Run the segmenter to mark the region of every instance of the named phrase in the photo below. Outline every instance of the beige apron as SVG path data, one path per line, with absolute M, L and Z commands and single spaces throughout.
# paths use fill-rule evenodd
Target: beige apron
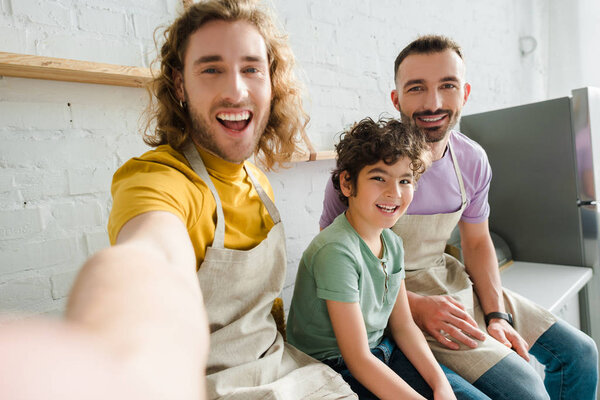
M 472 283 L 464 267 L 458 260 L 444 252 L 445 246 L 454 228 L 459 221 L 466 206 L 466 194 L 458 162 L 454 156 L 450 142 L 448 146 L 460 188 L 462 203 L 460 209 L 453 213 L 428 215 L 406 215 L 400 218 L 392 229 L 396 233 L 404 240 L 406 275 L 406 289 L 421 295 L 449 295 L 464 305 L 468 312 L 487 336 L 485 342 L 479 342 L 477 349 L 471 349 L 460 343 L 460 350 L 450 350 L 442 345 L 430 335 L 426 334 L 429 345 L 438 360 L 472 383 L 513 350 L 508 348 L 488 335 L 481 307 L 472 287 Z M 542 333 L 546 331 L 556 320 L 550 313 L 521 296 L 503 288 L 504 301 L 506 310 L 513 314 L 515 328 L 531 346 Z
M 357 399 L 355 395 L 339 374 L 323 364 L 285 343 L 270 312 L 274 299 L 279 295 L 284 283 L 286 262 L 284 233 L 278 210 L 248 168 L 244 168 L 275 224 L 266 239 L 254 248 L 246 251 L 224 248 L 225 222 L 219 196 L 195 147 L 190 142 L 183 151 L 194 170 L 210 189 L 217 203 L 217 216 L 215 236 L 212 246 L 207 248 L 205 258 L 198 271 L 198 276 L 210 325 L 210 352 L 206 371 L 208 399 L 239 399 Z

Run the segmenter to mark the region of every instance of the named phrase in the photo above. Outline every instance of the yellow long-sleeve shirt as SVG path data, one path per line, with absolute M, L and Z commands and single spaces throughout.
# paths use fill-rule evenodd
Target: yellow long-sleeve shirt
M 216 203 L 209 189 L 200 178 L 196 175 L 183 155 L 167 145 L 163 145 L 138 157 L 131 159 L 118 169 L 113 178 L 112 187 L 113 205 L 108 224 L 108 230 L 111 244 L 115 243 L 120 230 L 127 221 L 136 216 L 149 211 L 164 211 L 171 212 L 182 220 L 186 227 L 195 250 L 198 267 L 204 258 L 206 247 L 211 245 L 214 239 L 216 216 Z M 226 224 L 225 231 L 225 248 L 245 250 L 255 247 L 265 238 L 274 224 L 241 164 L 230 163 L 200 149 L 198 149 L 221 200 Z M 247 161 L 246 166 L 250 168 L 270 198 L 274 199 L 272 189 L 264 173 Z

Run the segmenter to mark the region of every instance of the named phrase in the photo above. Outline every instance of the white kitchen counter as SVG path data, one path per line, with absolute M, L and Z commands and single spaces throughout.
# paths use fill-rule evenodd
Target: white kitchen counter
M 500 272 L 503 286 L 526 297 L 564 319 L 569 319 L 569 315 L 560 315 L 566 313 L 571 314 L 571 319 L 576 317 L 578 321 L 567 321 L 579 327 L 579 311 L 577 294 L 592 277 L 592 268 L 547 264 L 516 261 Z

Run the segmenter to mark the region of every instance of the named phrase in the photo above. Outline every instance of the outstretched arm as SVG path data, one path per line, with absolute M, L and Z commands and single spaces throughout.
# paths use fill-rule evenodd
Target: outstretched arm
M 143 377 L 156 392 L 170 398 L 199 398 L 203 381 L 204 365 L 208 350 L 208 337 L 206 317 L 196 273 L 196 260 L 193 248 L 185 227 L 179 218 L 168 212 L 154 211 L 139 215 L 125 224 L 119 234 L 115 245 L 96 254 L 83 267 L 72 290 L 67 308 L 66 317 L 68 321 L 81 327 L 104 342 L 108 350 L 133 373 Z
M 133 218 L 121 230 L 116 245 L 97 253 L 85 263 L 71 292 L 65 320 L 53 321 L 40 319 L 4 324 L 0 330 L 0 381 L 0 398 L 21 399 L 43 398 L 55 400 L 104 399 L 126 400 L 135 399 L 156 400 L 165 398 L 204 399 L 204 367 L 208 351 L 208 329 L 199 286 L 196 276 L 194 252 L 183 223 L 175 216 L 166 212 L 150 212 Z
M 353 377 L 380 399 L 424 399 L 415 391 L 393 371 L 371 353 L 360 307 L 358 303 L 349 303 L 327 300 L 327 307 L 338 345 L 344 360 Z
M 388 325 L 395 341 L 397 345 L 433 390 L 435 399 L 456 399 L 450 385 L 441 368 L 435 359 L 421 331 L 414 322 L 409 307 L 404 280 L 400 288 L 395 305 L 391 314 Z
M 461 235 L 461 245 L 465 267 L 473 283 L 475 291 L 479 299 L 484 314 L 496 311 L 505 312 L 501 283 L 495 250 L 489 232 L 487 219 L 480 223 L 474 223 L 458 222 Z M 490 335 L 507 346 L 512 348 L 522 357 L 528 361 L 528 345 L 525 341 L 507 321 L 500 319 L 492 319 L 487 329 Z

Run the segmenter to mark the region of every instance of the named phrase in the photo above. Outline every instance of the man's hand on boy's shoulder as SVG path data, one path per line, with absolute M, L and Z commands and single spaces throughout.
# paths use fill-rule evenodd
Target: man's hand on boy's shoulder
M 471 348 L 475 348 L 479 345 L 475 339 L 482 341 L 485 340 L 485 334 L 478 327 L 476 322 L 466 311 L 463 305 L 451 297 L 443 295 L 429 296 L 423 296 L 409 292 L 408 296 L 412 315 L 419 328 L 433 337 L 439 342 L 446 347 L 457 351 L 460 347 L 457 341 Z

